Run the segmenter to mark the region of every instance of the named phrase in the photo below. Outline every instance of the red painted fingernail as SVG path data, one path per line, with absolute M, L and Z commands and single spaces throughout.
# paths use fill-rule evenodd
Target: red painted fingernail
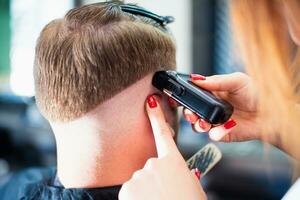
M 151 95 L 147 97 L 147 102 L 150 108 L 154 108 L 157 107 L 157 102 L 153 95 Z
M 192 122 L 191 115 L 186 115 L 186 120 L 191 123 Z
M 236 126 L 236 124 L 235 120 L 231 119 L 228 121 L 223 125 L 225 129 L 229 129 L 235 126 Z
M 203 129 L 205 129 L 206 124 L 204 120 L 202 119 L 200 119 L 199 122 L 199 126 Z
M 195 168 L 195 174 L 200 181 L 201 175 L 201 173 L 199 169 L 197 168 Z
M 190 74 L 190 78 L 193 80 L 206 80 L 206 77 L 202 75 L 196 74 Z
M 197 120 L 198 119 L 195 115 L 191 115 L 187 114 L 185 116 L 187 121 L 191 123 L 192 124 L 194 124 Z

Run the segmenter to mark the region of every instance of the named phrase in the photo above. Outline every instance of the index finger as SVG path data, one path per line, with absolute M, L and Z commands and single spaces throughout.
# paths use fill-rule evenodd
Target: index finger
M 165 119 L 165 117 L 157 100 L 153 95 L 149 96 L 148 95 L 147 101 L 146 108 L 153 132 L 156 145 L 157 153 L 159 158 L 165 156 L 169 154 L 179 154 L 179 152 L 175 143 L 172 136 L 172 133 Z
M 206 77 L 205 80 L 203 80 L 195 79 L 191 78 L 194 84 L 198 85 L 198 86 L 210 91 L 227 91 L 232 93 L 239 89 L 248 84 L 250 80 L 251 80 L 249 76 L 243 73 L 239 72 L 235 72 L 235 73 L 219 75 L 215 75 Z

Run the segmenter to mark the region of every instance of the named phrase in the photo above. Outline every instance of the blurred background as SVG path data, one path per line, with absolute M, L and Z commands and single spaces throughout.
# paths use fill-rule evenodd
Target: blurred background
M 35 43 L 40 31 L 51 20 L 61 17 L 71 8 L 85 4 L 99 2 L 94 0 L 0 0 L 0 180 L 8 174 L 33 166 L 54 166 L 56 162 L 55 142 L 48 124 L 35 107 L 32 71 L 33 64 Z M 228 0 L 135 0 L 129 0 L 125 2 L 134 2 L 162 15 L 174 15 L 176 22 L 170 25 L 177 45 L 177 60 L 179 71 L 189 73 L 199 73 L 205 75 L 243 71 L 243 66 L 236 55 L 231 36 L 228 5 Z M 273 147 L 265 145 L 257 141 L 234 144 L 217 143 L 223 153 L 223 157 L 220 163 L 208 174 L 202 180 L 203 186 L 208 195 L 208 199 L 280 199 L 290 186 L 298 175 L 295 173 L 294 161 L 286 155 Z M 181 126 L 178 143 L 182 153 L 187 159 L 209 141 L 206 134 L 195 135 L 187 122 L 181 119 Z

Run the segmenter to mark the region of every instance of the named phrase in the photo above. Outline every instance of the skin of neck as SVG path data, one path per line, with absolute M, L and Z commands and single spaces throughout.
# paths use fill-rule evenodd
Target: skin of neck
M 101 104 L 94 109 L 83 116 L 73 121 L 65 123 L 54 122 L 50 122 L 52 128 L 55 136 L 57 148 L 57 174 L 59 179 L 65 188 L 92 188 L 119 185 L 129 180 L 133 173 L 137 170 L 142 168 L 148 159 L 157 155 L 156 152 L 155 143 L 151 127 L 145 111 L 145 101 L 148 95 L 158 93 L 151 85 L 152 73 L 110 99 Z M 161 99 L 162 105 L 166 115 L 167 120 L 171 126 L 176 127 L 177 119 L 176 113 L 170 107 L 165 99 Z

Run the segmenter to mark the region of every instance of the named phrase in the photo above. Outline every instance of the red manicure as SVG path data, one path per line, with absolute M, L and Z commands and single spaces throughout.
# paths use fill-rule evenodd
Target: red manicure
M 186 114 L 185 116 L 187 121 L 191 123 L 192 124 L 194 124 L 197 120 L 198 118 L 195 116 L 191 114 Z
M 204 120 L 202 119 L 200 119 L 199 122 L 199 126 L 203 129 L 205 129 L 206 124 Z
M 150 108 L 154 108 L 157 107 L 157 102 L 155 98 L 154 99 L 153 95 L 151 95 L 147 97 L 147 102 Z
M 231 119 L 228 121 L 223 125 L 225 129 L 230 129 L 235 126 L 236 126 L 236 124 L 235 120 Z
M 196 80 L 206 80 L 206 77 L 202 75 L 196 74 L 190 74 L 190 78 L 195 81 Z
M 197 168 L 195 168 L 195 174 L 200 181 L 201 175 L 201 173 L 199 169 Z

